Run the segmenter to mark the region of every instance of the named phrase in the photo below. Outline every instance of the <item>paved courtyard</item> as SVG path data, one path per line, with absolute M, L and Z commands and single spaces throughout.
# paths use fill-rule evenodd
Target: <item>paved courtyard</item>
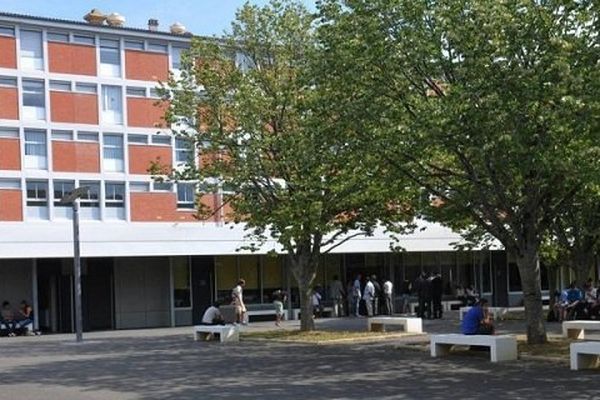
M 321 345 L 284 344 L 249 341 L 225 345 L 214 343 L 194 342 L 189 328 L 136 331 L 104 332 L 86 335 L 86 343 L 79 345 L 73 344 L 72 335 L 62 335 L 20 338 L 1 338 L 0 400 L 55 399 L 181 399 L 491 399 L 600 399 L 600 372 L 571 372 L 566 364 L 522 360 L 495 365 L 488 362 L 486 353 L 465 355 L 459 354 L 440 359 L 431 359 L 426 352 L 396 347 L 399 341 L 363 344 Z M 323 320 L 319 323 L 326 328 L 360 329 L 365 321 L 346 319 L 338 321 Z M 427 322 L 425 326 L 428 331 L 443 331 L 442 327 L 452 327 L 456 322 Z M 252 329 L 271 329 L 271 323 L 253 324 Z

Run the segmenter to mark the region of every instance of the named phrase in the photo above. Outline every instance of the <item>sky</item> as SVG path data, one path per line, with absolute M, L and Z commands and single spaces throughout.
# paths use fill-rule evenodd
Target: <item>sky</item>
M 84 15 L 93 8 L 97 8 L 106 14 L 117 12 L 126 18 L 126 26 L 136 28 L 146 28 L 148 18 L 155 18 L 159 20 L 159 30 L 168 31 L 170 25 L 177 21 L 182 23 L 191 32 L 198 35 L 219 36 L 228 28 L 235 15 L 235 11 L 244 4 L 246 0 L 103 0 L 0 0 L 0 11 L 81 21 Z M 252 4 L 265 5 L 269 0 L 249 0 Z M 315 0 L 300 0 L 309 7 L 314 8 Z

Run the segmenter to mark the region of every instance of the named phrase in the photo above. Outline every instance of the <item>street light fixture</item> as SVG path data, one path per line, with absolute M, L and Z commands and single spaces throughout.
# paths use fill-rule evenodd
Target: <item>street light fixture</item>
M 83 196 L 88 194 L 90 188 L 87 186 L 83 186 L 75 189 L 63 197 L 60 201 L 61 204 L 72 204 L 73 216 L 73 231 L 74 253 L 74 268 L 75 302 L 75 320 L 76 342 L 83 342 L 82 331 L 82 308 L 81 285 L 81 266 L 80 251 L 79 228 L 79 199 Z

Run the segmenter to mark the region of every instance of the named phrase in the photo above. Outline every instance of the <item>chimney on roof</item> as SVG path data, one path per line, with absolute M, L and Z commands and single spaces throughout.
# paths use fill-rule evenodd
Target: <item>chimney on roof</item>
M 158 31 L 159 21 L 156 19 L 149 19 L 148 22 L 148 29 L 153 32 L 154 32 Z

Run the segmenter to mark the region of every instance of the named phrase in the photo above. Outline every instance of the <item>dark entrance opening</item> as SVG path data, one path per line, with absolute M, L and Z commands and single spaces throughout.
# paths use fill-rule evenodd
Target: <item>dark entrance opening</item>
M 112 258 L 89 258 L 84 260 L 84 268 L 82 278 L 82 301 L 83 327 L 84 331 L 114 329 L 114 298 L 113 277 L 114 263 Z

